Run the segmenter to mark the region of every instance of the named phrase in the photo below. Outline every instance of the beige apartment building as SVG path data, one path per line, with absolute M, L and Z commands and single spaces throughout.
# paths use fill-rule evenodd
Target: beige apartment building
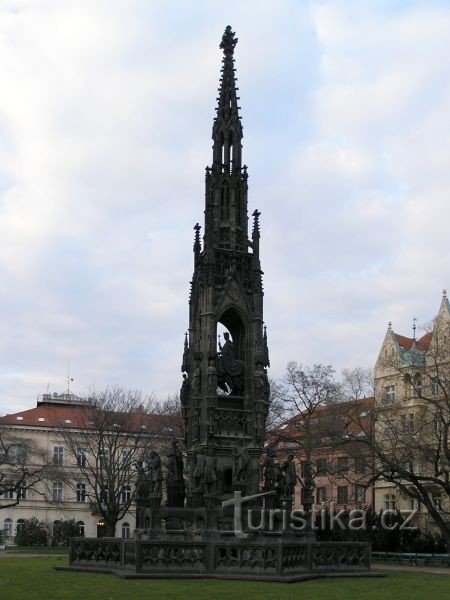
M 0 417 L 0 425 L 7 439 L 27 449 L 26 458 L 27 466 L 40 465 L 43 460 L 55 466 L 57 474 L 36 484 L 35 489 L 22 490 L 20 502 L 15 506 L 1 508 L 11 502 L 14 497 L 12 490 L 0 496 L 0 526 L 4 531 L 7 544 L 13 543 L 17 528 L 23 520 L 34 517 L 47 526 L 51 540 L 53 528 L 59 521 L 74 519 L 78 525 L 80 534 L 90 537 L 103 536 L 104 523 L 93 499 L 93 494 L 80 468 L 82 461 L 90 460 L 83 449 L 75 456 L 69 451 L 61 433 L 62 427 L 67 428 L 74 427 L 74 433 L 80 426 L 80 417 L 86 402 L 69 393 L 57 395 L 45 394 L 38 399 L 36 408 Z M 144 426 L 156 444 L 160 444 L 160 440 L 172 433 L 167 426 L 167 419 L 164 420 L 165 425 L 158 419 L 159 415 L 146 415 Z M 133 503 L 131 508 L 117 524 L 116 536 L 132 537 L 136 519 Z M 133 485 L 123 486 L 122 494 L 124 502 L 133 492 Z M 82 425 L 89 430 L 89 422 Z
M 416 337 L 415 319 L 412 338 L 395 333 L 390 323 L 375 365 L 374 377 L 375 383 L 375 406 L 377 417 L 375 433 L 378 444 L 385 444 L 386 452 L 391 453 L 401 463 L 402 459 L 409 470 L 421 478 L 434 474 L 434 463 L 438 455 L 435 448 L 442 442 L 438 429 L 437 416 L 450 417 L 450 409 L 448 404 L 450 377 L 450 305 L 445 290 L 438 313 L 421 337 Z M 425 507 L 395 484 L 380 478 L 375 485 L 375 507 L 377 511 L 384 509 L 417 510 L 416 523 L 422 530 L 435 529 L 434 522 Z M 444 494 L 441 487 L 431 481 L 426 483 L 435 504 L 444 516 L 449 507 L 448 495 Z M 442 463 L 443 473 L 449 466 Z M 406 480 L 405 487 L 410 486 Z

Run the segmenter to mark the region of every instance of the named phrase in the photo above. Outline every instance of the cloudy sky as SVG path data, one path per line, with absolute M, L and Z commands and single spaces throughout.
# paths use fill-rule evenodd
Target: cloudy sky
M 225 26 L 230 23 L 239 38 L 236 55 L 244 129 L 244 160 L 249 166 L 249 210 L 261 209 L 261 250 L 265 280 L 265 316 L 268 327 L 273 377 L 281 376 L 288 360 L 330 364 L 337 368 L 373 365 L 390 319 L 396 331 L 409 334 L 414 315 L 423 324 L 437 313 L 443 287 L 450 287 L 450 5 L 448 1 L 399 1 L 204 0 L 1 0 L 0 15 L 0 414 L 33 407 L 38 393 L 64 391 L 69 362 L 75 393 L 116 383 L 163 397 L 179 389 L 183 335 L 188 323 L 188 292 L 192 269 L 193 224 L 203 216 L 204 167 L 211 162 L 211 131 L 221 58 L 218 45 Z

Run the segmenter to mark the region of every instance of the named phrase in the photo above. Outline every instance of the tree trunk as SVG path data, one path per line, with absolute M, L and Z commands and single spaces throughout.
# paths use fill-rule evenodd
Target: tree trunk
M 105 520 L 105 537 L 115 537 L 116 525 L 116 521 L 112 522 L 108 521 Z

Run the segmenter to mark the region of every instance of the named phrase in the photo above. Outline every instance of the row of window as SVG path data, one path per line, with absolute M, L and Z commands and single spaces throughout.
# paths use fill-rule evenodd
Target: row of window
M 431 380 L 428 389 L 430 391 L 426 391 L 422 383 L 421 375 L 417 374 L 410 378 L 406 379 L 405 383 L 407 387 L 406 391 L 406 395 L 409 396 L 413 395 L 420 396 L 423 394 L 429 393 L 433 396 L 438 396 L 440 387 L 438 380 Z M 396 388 L 394 384 L 392 384 L 384 387 L 383 399 L 385 403 L 394 403 L 396 398 Z
M 349 486 L 337 486 L 337 504 L 347 504 L 349 501 Z M 354 485 L 354 496 L 355 502 L 360 503 L 364 503 L 366 500 L 366 487 L 362 485 Z M 327 487 L 318 487 L 316 491 L 316 503 L 319 504 L 327 502 Z
M 63 466 L 65 463 L 65 447 L 60 445 L 55 445 L 53 448 L 53 465 Z M 79 446 L 76 450 L 76 464 L 81 467 L 85 467 L 87 460 L 87 453 L 85 449 Z M 131 466 L 132 462 L 132 450 L 128 449 L 122 449 L 121 454 L 121 459 L 120 461 L 122 466 Z M 109 453 L 109 448 L 100 448 L 98 456 L 100 463 L 107 467 L 109 463 L 110 458 Z
M 14 526 L 12 518 L 5 518 L 3 524 L 3 529 L 5 538 L 13 538 L 17 533 L 26 520 L 23 519 L 18 519 L 16 522 L 16 526 L 14 531 Z M 130 524 L 127 521 L 122 524 L 121 530 L 122 538 L 130 538 L 131 530 Z M 78 532 L 79 536 L 85 536 L 85 525 L 84 521 L 78 521 L 76 524 L 78 528 Z M 53 528 L 57 527 L 61 522 L 60 520 L 55 520 L 53 523 Z
M 60 502 L 64 500 L 64 486 L 62 481 L 52 481 L 52 500 L 56 502 Z M 88 495 L 86 489 L 86 484 L 82 483 L 77 483 L 75 490 L 75 498 L 76 502 L 86 502 L 88 499 Z M 132 493 L 132 489 L 130 485 L 122 486 L 121 495 L 121 502 L 125 504 L 131 500 Z M 104 502 L 107 502 L 108 498 L 108 490 L 103 488 L 101 496 Z
M 10 538 L 14 536 L 19 531 L 21 526 L 25 523 L 25 519 L 17 519 L 16 524 L 15 531 L 13 525 L 13 520 L 10 518 L 5 518 L 3 524 L 3 529 L 5 538 Z M 85 530 L 85 523 L 82 521 L 78 521 L 77 524 L 80 536 L 84 536 Z M 53 528 L 57 527 L 61 522 L 60 520 L 55 520 L 53 523 Z
M 350 461 L 348 456 L 342 456 L 337 458 L 335 469 L 331 466 L 326 458 L 316 459 L 316 474 L 320 476 L 326 475 L 334 472 L 337 473 L 347 473 L 349 470 Z M 359 456 L 354 458 L 354 472 L 360 474 L 366 473 L 368 467 L 367 462 L 367 458 L 364 456 Z

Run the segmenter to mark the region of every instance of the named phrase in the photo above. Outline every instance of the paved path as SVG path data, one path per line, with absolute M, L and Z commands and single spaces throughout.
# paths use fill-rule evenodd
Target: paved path
M 392 571 L 415 572 L 419 572 L 450 575 L 450 568 L 446 568 L 418 566 L 387 565 L 380 563 L 373 563 L 372 568 L 377 571 Z

